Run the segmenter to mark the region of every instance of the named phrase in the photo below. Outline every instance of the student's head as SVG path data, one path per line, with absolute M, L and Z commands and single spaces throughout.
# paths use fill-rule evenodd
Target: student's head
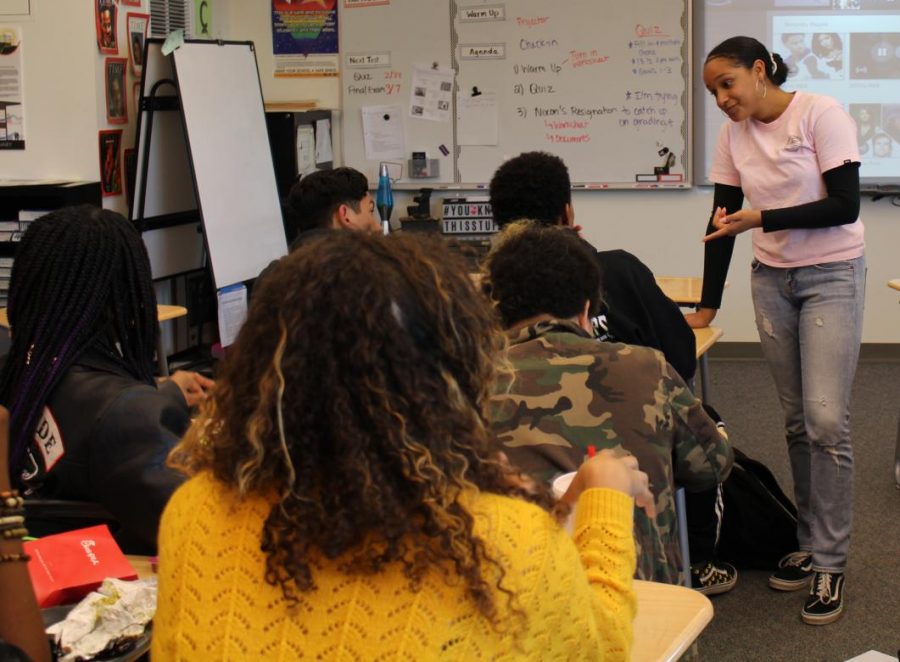
M 873 155 L 877 157 L 888 157 L 892 155 L 892 140 L 890 136 L 883 133 L 875 135 L 872 139 L 873 147 Z
M 86 205 L 59 210 L 33 221 L 17 249 L 7 302 L 12 347 L 0 375 L 0 402 L 11 411 L 11 475 L 18 476 L 25 450 L 48 397 L 70 366 L 89 349 L 97 350 L 137 380 L 153 384 L 153 360 L 158 330 L 156 303 L 146 249 L 135 226 L 117 213 Z
M 807 51 L 805 43 L 805 35 L 802 33 L 785 33 L 781 35 L 782 42 L 794 57 L 800 57 Z
M 559 157 L 545 152 L 534 151 L 521 154 L 503 163 L 494 174 L 490 183 L 490 199 L 494 221 L 501 226 L 516 220 L 529 219 L 548 225 L 570 225 L 574 217 L 571 204 L 571 184 L 567 167 Z
M 814 33 L 812 41 L 812 51 L 816 56 L 823 57 L 827 56 L 835 51 L 840 51 L 842 48 L 842 41 L 839 35 L 835 33 Z
M 363 174 L 353 168 L 342 167 L 329 170 L 316 171 L 301 178 L 292 188 L 288 196 L 286 214 L 289 226 L 293 226 L 299 232 L 323 228 L 362 230 L 370 232 L 380 232 L 380 225 L 374 213 L 374 202 L 368 190 L 368 181 Z
M 857 118 L 860 123 L 868 124 L 871 120 L 871 114 L 868 108 L 863 106 L 857 112 Z
M 580 319 L 583 323 L 598 312 L 602 302 L 600 285 L 601 273 L 594 250 L 571 229 L 526 222 L 510 225 L 499 238 L 486 260 L 486 284 L 497 307 L 504 326 L 508 328 L 540 315 L 548 315 L 561 319 Z
M 777 89 L 786 80 L 788 73 L 787 67 L 778 54 L 771 54 L 762 43 L 751 37 L 740 36 L 725 40 L 710 51 L 706 59 L 703 72 L 704 83 L 708 91 L 715 97 L 717 106 L 733 121 L 740 121 L 752 117 L 760 118 L 770 114 L 774 96 L 767 94 L 770 88 Z
M 206 470 L 241 494 L 263 494 L 276 500 L 262 532 L 270 582 L 291 597 L 315 589 L 315 559 L 321 556 L 352 558 L 353 572 L 377 572 L 386 564 L 401 563 L 413 585 L 433 566 L 450 567 L 484 615 L 494 614 L 487 558 L 461 499 L 471 489 L 510 494 L 485 417 L 503 339 L 488 301 L 474 289 L 464 264 L 439 241 L 400 233 L 389 237 L 368 233 L 331 232 L 312 237 L 277 265 L 254 294 L 246 322 L 224 364 L 214 393 L 171 460 L 191 472 Z

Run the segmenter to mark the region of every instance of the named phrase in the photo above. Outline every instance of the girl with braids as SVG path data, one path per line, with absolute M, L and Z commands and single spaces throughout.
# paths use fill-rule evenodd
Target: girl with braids
M 194 476 L 176 492 L 164 513 L 160 531 L 160 592 L 153 637 L 153 659 L 262 659 L 303 655 L 311 659 L 628 659 L 634 603 L 630 578 L 635 566 L 631 519 L 634 495 L 643 503 L 650 495 L 635 459 L 597 458 L 584 464 L 565 499 L 578 502 L 575 544 L 556 523 L 545 490 L 518 477 L 499 454 L 484 417 L 504 340 L 488 302 L 472 287 L 463 264 L 448 254 L 444 245 L 404 235 L 386 237 L 346 231 L 315 236 L 279 262 L 256 291 L 248 315 L 212 395 L 170 460 Z
M 119 214 L 86 205 L 58 210 L 35 221 L 25 233 L 14 262 L 8 300 L 11 348 L 0 374 L 0 402 L 10 410 L 10 472 L 16 485 L 30 495 L 42 498 L 99 502 L 117 519 L 122 529 L 116 535 L 125 547 L 134 551 L 154 549 L 159 518 L 167 499 L 182 480 L 178 474 L 165 466 L 165 457 L 189 425 L 189 404 L 195 404 L 213 382 L 194 373 L 179 372 L 157 388 L 153 372 L 158 323 L 148 257 L 138 231 Z
M 812 586 L 800 615 L 807 624 L 822 625 L 838 619 L 843 611 L 844 577 L 851 530 L 853 462 L 849 422 L 849 400 L 860 347 L 865 287 L 864 229 L 860 220 L 859 157 L 855 125 L 841 104 L 831 98 L 804 92 L 790 93 L 779 88 L 788 75 L 783 61 L 753 38 L 736 36 L 715 47 L 707 56 L 703 76 L 707 88 L 729 119 L 721 129 L 710 177 L 715 184 L 714 210 L 707 229 L 703 291 L 700 311 L 688 316 L 691 326 L 709 325 L 718 310 L 736 235 L 752 229 L 751 290 L 762 351 L 770 367 L 784 411 L 786 436 L 798 510 L 799 550 L 784 557 L 768 582 L 773 589 L 791 591 Z M 742 209 L 745 194 L 751 206 Z

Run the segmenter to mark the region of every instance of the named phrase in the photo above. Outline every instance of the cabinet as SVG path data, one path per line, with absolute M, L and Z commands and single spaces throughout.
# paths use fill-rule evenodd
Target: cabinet
M 30 222 L 45 212 L 72 205 L 85 204 L 101 205 L 100 182 L 74 181 L 9 180 L 0 180 L 0 307 L 5 307 L 13 263 L 18 242 Z

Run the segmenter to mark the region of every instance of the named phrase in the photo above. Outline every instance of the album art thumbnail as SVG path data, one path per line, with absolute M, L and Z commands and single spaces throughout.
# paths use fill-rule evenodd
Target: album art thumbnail
M 857 130 L 857 139 L 860 155 L 864 157 L 870 155 L 872 151 L 872 139 L 882 132 L 882 105 L 877 103 L 850 103 L 849 108 L 849 113 L 855 122 Z
M 895 79 L 900 78 L 900 33 L 851 33 L 850 38 L 850 63 L 849 70 L 851 79 Z
M 883 106 L 882 115 L 882 128 L 896 143 L 900 143 L 900 104 L 887 104 Z

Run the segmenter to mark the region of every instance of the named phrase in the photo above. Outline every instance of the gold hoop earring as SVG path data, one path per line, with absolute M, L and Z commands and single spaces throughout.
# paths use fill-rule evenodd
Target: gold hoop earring
M 762 92 L 760 95 L 760 79 L 757 79 L 755 89 L 756 95 L 760 98 L 766 98 L 767 94 L 767 85 L 763 80 L 762 87 Z

